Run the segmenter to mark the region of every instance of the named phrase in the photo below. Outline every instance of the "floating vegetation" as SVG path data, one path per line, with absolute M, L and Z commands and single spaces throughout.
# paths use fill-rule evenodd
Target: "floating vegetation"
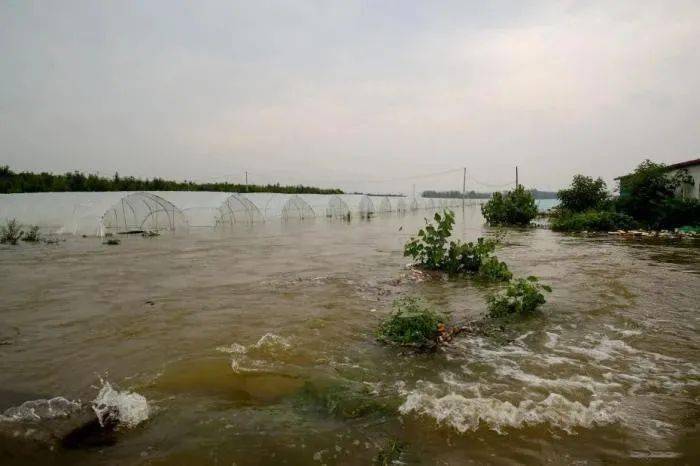
M 543 292 L 552 292 L 551 287 L 539 283 L 537 277 L 531 276 L 526 279 L 519 278 L 510 281 L 507 288 L 493 295 L 488 298 L 488 308 L 490 317 L 505 317 L 514 314 L 522 315 L 534 312 L 538 307 L 546 302 Z

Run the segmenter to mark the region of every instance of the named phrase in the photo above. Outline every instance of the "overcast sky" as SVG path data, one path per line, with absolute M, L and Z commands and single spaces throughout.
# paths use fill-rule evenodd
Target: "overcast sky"
M 696 1 L 429 1 L 201 1 L 0 1 L 0 162 L 16 169 L 91 172 L 180 179 L 241 181 L 247 169 L 252 182 L 304 183 L 376 192 L 434 188 L 461 188 L 462 176 L 459 171 L 427 178 L 412 177 L 468 167 L 468 189 L 485 189 L 511 181 L 519 164 L 521 181 L 528 186 L 553 189 L 565 186 L 576 172 L 611 179 L 628 171 L 646 157 L 669 163 L 700 157 L 700 3 Z

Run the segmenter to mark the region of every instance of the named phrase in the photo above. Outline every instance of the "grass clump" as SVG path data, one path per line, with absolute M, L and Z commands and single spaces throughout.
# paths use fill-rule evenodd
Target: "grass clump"
M 388 466 L 394 464 L 402 464 L 401 459 L 406 449 L 406 444 L 396 439 L 392 439 L 374 456 L 372 464 L 376 466 Z
M 406 346 L 427 347 L 434 346 L 439 336 L 439 326 L 446 324 L 446 317 L 430 308 L 421 298 L 406 297 L 394 300 L 394 310 L 387 320 L 380 324 L 377 334 L 378 339 L 383 342 Z
M 538 278 L 531 276 L 526 279 L 519 278 L 510 281 L 507 288 L 489 297 L 487 302 L 490 316 L 495 318 L 506 317 L 512 315 L 524 315 L 533 313 L 537 308 L 546 302 L 543 292 L 552 292 L 551 287 L 539 283 Z
M 24 233 L 21 229 L 21 225 L 14 219 L 7 221 L 5 226 L 0 226 L 0 243 L 7 244 L 16 245 L 22 237 Z
M 500 281 L 510 279 L 512 275 L 504 262 L 500 262 L 493 254 L 499 241 L 492 239 L 480 238 L 475 242 L 464 243 L 459 240 L 448 242 L 454 223 L 454 213 L 446 209 L 441 216 L 440 212 L 434 215 L 435 225 L 428 223 L 425 229 L 420 229 L 416 237 L 412 238 L 404 247 L 404 255 L 412 257 L 420 267 L 432 270 L 440 270 L 452 274 L 467 274 L 476 275 L 484 279 Z

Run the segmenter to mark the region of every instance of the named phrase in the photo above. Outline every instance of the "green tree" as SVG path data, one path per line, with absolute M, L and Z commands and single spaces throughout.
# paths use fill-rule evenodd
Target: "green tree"
M 620 195 L 615 204 L 618 210 L 629 215 L 633 218 L 647 227 L 656 228 L 667 228 L 700 222 L 700 203 L 696 200 L 684 200 L 676 199 L 676 191 L 683 184 L 691 184 L 695 182 L 685 171 L 677 171 L 670 176 L 667 167 L 663 164 L 653 162 L 647 159 L 639 165 L 633 173 L 620 179 Z
M 557 196 L 560 201 L 560 209 L 567 210 L 573 212 L 584 212 L 591 209 L 599 209 L 608 201 L 609 197 L 606 187 L 606 183 L 600 178 L 595 179 L 581 175 L 575 175 L 570 188 L 558 191 Z
M 505 195 L 500 193 L 494 193 L 492 198 L 480 209 L 488 224 L 495 226 L 502 225 L 526 226 L 535 218 L 538 212 L 534 197 L 531 192 L 525 190 L 522 185 L 518 185 L 513 191 L 508 191 Z

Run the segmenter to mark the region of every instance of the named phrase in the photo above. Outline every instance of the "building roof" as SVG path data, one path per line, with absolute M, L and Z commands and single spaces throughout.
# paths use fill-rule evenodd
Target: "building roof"
M 698 165 L 700 165 L 700 158 L 690 160 L 673 164 L 666 166 L 666 170 L 674 170 L 688 167 Z M 629 174 L 625 175 L 622 175 L 613 179 L 618 180 L 627 177 L 631 175 Z

